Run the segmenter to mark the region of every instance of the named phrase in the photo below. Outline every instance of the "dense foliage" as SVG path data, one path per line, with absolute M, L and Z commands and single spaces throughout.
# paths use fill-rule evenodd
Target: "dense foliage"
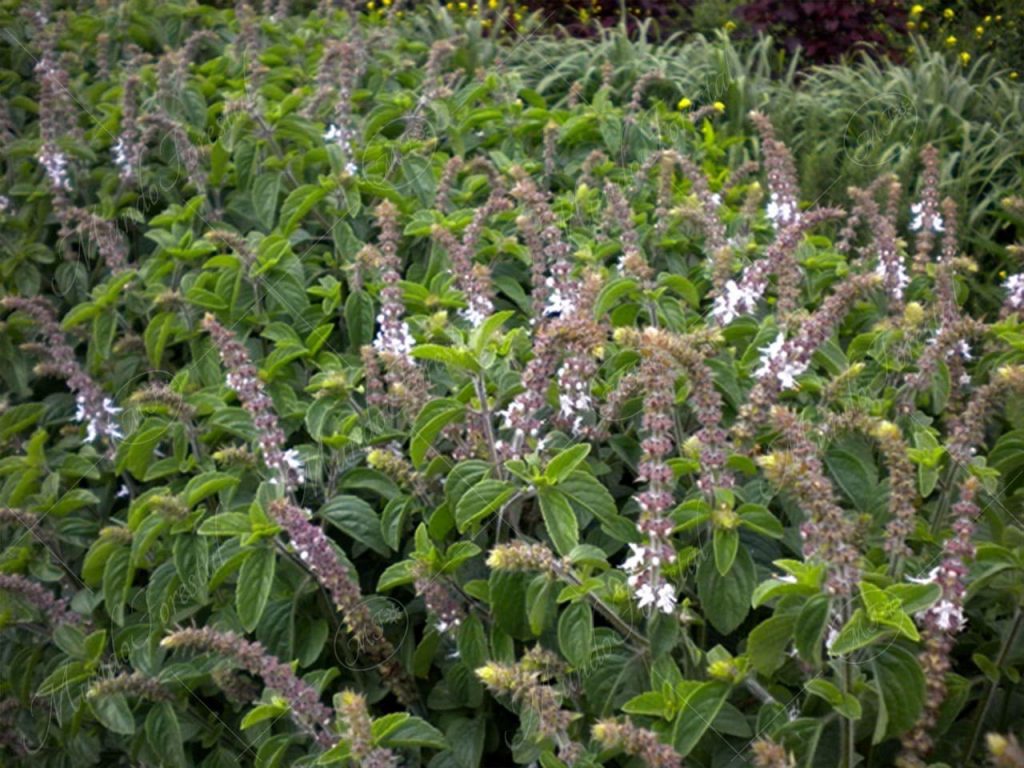
M 863 52 L 877 54 L 886 50 L 891 39 L 902 31 L 906 22 L 907 11 L 902 0 L 873 0 L 869 2 L 851 2 L 847 0 L 753 0 L 740 8 L 741 17 L 761 32 L 768 32 L 779 37 L 791 52 L 802 50 L 813 62 L 831 61 L 859 49 Z
M 806 158 L 786 147 L 726 41 L 717 48 L 725 97 L 689 97 L 646 57 L 618 66 L 599 40 L 586 58 L 571 41 L 502 43 L 475 18 L 456 23 L 445 12 L 341 11 L 324 1 L 315 13 L 131 0 L 85 11 L 3 4 L 0 349 L 5 395 L 0 413 L 0 760 L 15 765 L 638 766 L 959 766 L 1020 764 L 1022 634 L 1024 377 L 1024 279 L 1010 234 L 1024 225 L 1024 203 L 1003 165 L 983 180 L 954 137 L 928 134 L 825 201 L 798 185 Z M 978 282 L 975 239 L 1009 274 Z M 983 87 L 1006 90 L 1018 118 L 1019 87 L 1001 79 Z M 554 82 L 559 66 L 601 74 Z

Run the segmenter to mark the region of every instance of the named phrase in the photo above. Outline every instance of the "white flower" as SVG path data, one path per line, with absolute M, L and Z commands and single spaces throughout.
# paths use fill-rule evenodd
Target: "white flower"
M 796 220 L 797 214 L 794 204 L 788 201 L 781 201 L 776 193 L 772 193 L 768 204 L 766 208 L 766 217 L 776 225 L 783 225 L 788 224 Z
M 923 226 L 923 204 L 919 202 L 911 205 L 911 211 L 914 217 L 910 223 L 909 228 L 913 231 L 919 231 Z
M 780 332 L 775 341 L 765 347 L 760 348 L 762 355 L 760 361 L 761 365 L 755 373 L 755 377 L 762 378 L 769 374 L 774 374 L 782 389 L 792 389 L 796 384 L 796 377 L 802 374 L 808 366 L 789 359 L 784 334 Z
M 129 496 L 130 492 L 128 488 L 125 484 L 122 484 L 119 489 L 114 498 L 125 498 Z
M 350 161 L 346 163 L 344 170 L 347 174 L 351 175 L 355 175 L 358 171 L 358 166 L 354 162 Z
M 304 466 L 296 449 L 288 449 L 283 453 L 283 458 L 288 467 L 295 472 L 298 484 L 302 484 L 305 480 Z
M 323 135 L 325 142 L 330 143 L 336 143 L 340 144 L 347 143 L 347 132 L 338 126 L 331 124 Z
M 920 231 L 924 226 L 924 216 L 923 203 L 919 202 L 911 205 L 911 212 L 913 216 L 909 226 L 911 231 Z M 943 219 L 939 214 L 931 214 L 931 229 L 937 233 L 941 233 L 945 231 Z
M 919 584 L 931 584 L 936 582 L 939 571 L 939 567 L 934 567 L 925 577 L 907 577 L 908 581 Z
M 114 163 L 118 168 L 121 178 L 126 179 L 131 177 L 131 165 L 127 150 L 127 145 L 122 135 L 117 139 L 111 150 L 113 155 Z
M 65 154 L 48 143 L 41 148 L 38 158 L 51 182 L 52 186 L 56 189 L 71 190 L 70 181 L 67 172 L 67 158 Z
M 676 605 L 676 596 L 674 590 L 671 585 L 667 583 L 663 583 L 657 591 L 657 607 L 662 613 L 670 614 L 674 612 Z
M 839 634 L 839 629 L 830 626 L 827 635 L 825 642 L 826 648 L 830 653 L 836 639 L 838 638 Z
M 3 195 L 0 195 L 0 213 L 4 213 L 8 212 L 10 204 L 9 198 Z
M 389 328 L 383 314 L 379 314 L 376 321 L 385 328 L 374 339 L 373 345 L 378 351 L 403 357 L 412 362 L 411 350 L 415 344 L 408 323 L 403 321 L 395 328 Z
M 942 630 L 947 631 L 954 630 L 958 632 L 963 630 L 966 625 L 966 620 L 963 614 L 961 607 L 948 600 L 944 599 L 930 609 L 929 612 L 934 619 L 937 627 Z
M 571 296 L 565 295 L 560 288 L 555 288 L 548 297 L 547 303 L 543 311 L 544 316 L 560 315 L 564 317 L 573 313 L 577 307 Z
M 752 286 L 744 286 L 731 279 L 725 283 L 723 293 L 716 298 L 711 310 L 711 315 L 723 324 L 727 324 L 740 315 L 753 312 L 760 297 L 760 292 Z
M 715 206 L 721 205 L 721 195 L 718 193 L 713 193 L 709 196 L 712 202 Z
M 645 547 L 631 542 L 629 545 L 632 551 L 631 555 L 622 565 L 622 569 L 632 573 L 642 569 L 646 555 L 646 551 Z
M 1024 307 L 1024 273 L 1009 276 L 1003 284 L 1008 293 L 1006 301 L 1012 308 L 1019 309 Z
M 638 588 L 635 593 L 638 600 L 637 604 L 639 608 L 644 608 L 654 603 L 656 599 L 655 593 L 650 584 L 645 583 Z
M 879 276 L 888 285 L 890 285 L 893 298 L 898 301 L 902 300 L 905 288 L 909 284 L 910 280 L 907 272 L 902 260 L 896 260 L 894 265 L 891 261 L 880 254 L 879 262 L 875 270 L 875 274 Z M 890 268 L 895 269 L 890 279 Z

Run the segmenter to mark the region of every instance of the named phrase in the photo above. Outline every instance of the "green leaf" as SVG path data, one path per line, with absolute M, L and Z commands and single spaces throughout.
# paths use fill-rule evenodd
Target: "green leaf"
M 421 718 L 410 715 L 384 735 L 381 740 L 382 745 L 387 747 L 410 748 L 424 748 L 440 750 L 447 749 L 448 744 L 442 732 Z
M 728 696 L 730 687 L 727 683 L 715 681 L 698 684 L 690 690 L 680 704 L 672 734 L 672 743 L 680 756 L 686 757 L 699 742 L 717 716 Z
M 840 631 L 831 646 L 830 655 L 835 656 L 843 656 L 873 643 L 890 632 L 891 630 L 883 625 L 871 622 L 863 609 L 857 608 L 850 619 Z
M 794 632 L 794 645 L 799 655 L 805 660 L 817 666 L 821 663 L 821 651 L 830 611 L 830 599 L 825 595 L 815 595 L 806 602 L 798 615 Z
M 565 480 L 588 455 L 591 449 L 590 444 L 584 443 L 567 448 L 551 459 L 546 468 L 544 474 L 550 482 L 556 484 Z
M 728 573 L 735 559 L 739 545 L 739 533 L 734 529 L 716 528 L 713 533 L 713 549 L 716 568 L 723 577 Z
M 755 670 L 763 675 L 770 675 L 783 665 L 786 659 L 786 650 L 793 637 L 793 631 L 796 620 L 792 614 L 770 617 L 751 631 L 747 641 L 747 653 Z
M 472 486 L 460 499 L 455 511 L 456 526 L 461 534 L 477 523 L 498 511 L 506 501 L 515 494 L 516 489 L 507 482 L 493 479 L 484 479 Z
M 706 618 L 721 634 L 729 634 L 742 623 L 750 609 L 751 599 L 755 584 L 755 569 L 750 555 L 746 548 L 738 548 L 733 566 L 727 576 L 723 576 L 717 568 L 714 558 L 706 557 L 698 567 L 697 576 L 698 595 Z
M 344 494 L 333 498 L 321 508 L 320 515 L 330 523 L 383 557 L 387 557 L 392 553 L 383 537 L 380 516 L 367 502 L 356 496 Z
M 674 712 L 674 708 L 661 692 L 655 691 L 648 691 L 632 698 L 621 707 L 623 711 L 629 714 L 668 718 Z
M 257 216 L 257 220 L 265 231 L 270 231 L 274 227 L 276 218 L 278 198 L 280 192 L 282 173 L 273 171 L 262 174 L 254 179 L 252 187 L 252 198 L 253 208 Z
M 205 520 L 198 529 L 199 534 L 205 536 L 228 536 L 245 535 L 251 532 L 251 521 L 247 514 L 232 512 L 226 512 L 214 516 Z
M 191 508 L 206 498 L 227 488 L 232 487 L 238 484 L 239 478 L 223 472 L 206 472 L 191 479 L 185 489 L 185 496 L 186 504 Z
M 548 486 L 542 486 L 537 489 L 537 494 L 546 529 L 560 555 L 567 556 L 579 542 L 579 525 L 571 504 L 566 496 L 556 489 Z
M 261 722 L 271 719 L 275 719 L 285 714 L 289 711 L 289 707 L 284 701 L 281 701 L 270 704 L 262 704 L 255 707 L 246 714 L 240 725 L 241 730 L 245 730 Z
M 454 399 L 441 398 L 427 403 L 420 412 L 413 426 L 409 451 L 410 458 L 413 464 L 417 469 L 421 468 L 429 447 L 445 426 L 462 418 L 465 410 L 464 404 Z
M 124 695 L 116 692 L 116 694 L 95 697 L 90 699 L 90 706 L 95 716 L 106 729 L 114 733 L 125 735 L 133 735 L 135 731 L 135 722 L 130 708 Z
M 584 667 L 589 663 L 593 649 L 593 641 L 594 633 L 592 609 L 583 601 L 569 605 L 561 614 L 558 625 L 558 637 L 559 647 L 563 655 L 574 667 L 580 668 Z
M 153 752 L 160 757 L 162 764 L 178 768 L 185 768 L 186 762 L 183 746 L 183 739 L 177 716 L 173 707 L 169 702 L 160 702 L 153 705 L 149 712 L 145 724 L 145 730 L 146 740 Z
M 765 506 L 753 504 L 743 504 L 737 509 L 737 513 L 740 517 L 740 525 L 763 535 L 778 539 L 782 538 L 784 532 L 782 524 Z
M 269 547 L 262 547 L 253 551 L 242 564 L 239 574 L 236 590 L 236 609 L 240 620 L 247 631 L 253 631 L 259 622 L 266 607 L 275 575 L 276 557 L 274 550 Z
M 567 498 L 580 520 L 588 520 L 592 517 L 597 518 L 603 530 L 619 542 L 639 542 L 642 538 L 633 522 L 619 513 L 613 497 L 606 487 L 594 476 L 586 472 L 577 470 L 573 472 L 557 486 L 557 490 Z
M 905 732 L 913 726 L 924 705 L 925 699 L 925 680 L 919 661 L 914 653 L 897 645 L 891 645 L 872 658 L 870 662 L 874 675 L 874 685 L 878 694 L 879 706 L 873 740 L 875 744 Z
M 852 694 L 844 693 L 832 683 L 821 678 L 809 680 L 805 685 L 805 689 L 810 693 L 826 700 L 838 712 L 849 719 L 856 720 L 861 717 L 861 707 L 859 702 Z

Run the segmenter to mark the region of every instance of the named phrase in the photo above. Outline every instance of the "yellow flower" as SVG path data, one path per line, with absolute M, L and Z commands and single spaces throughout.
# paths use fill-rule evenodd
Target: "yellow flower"
M 733 31 L 736 27 L 736 23 L 731 20 L 727 20 L 723 26 L 726 31 Z
M 369 0 L 369 2 L 367 2 L 367 8 L 371 10 L 375 9 L 375 4 L 374 0 Z
M 985 28 L 982 26 L 978 26 L 975 30 L 977 36 L 981 36 L 985 33 Z
M 946 38 L 945 42 L 947 46 L 954 46 L 957 42 L 957 37 L 951 35 Z
M 468 3 L 466 2 L 459 2 L 458 5 L 459 10 L 464 11 L 468 10 Z
M 922 14 L 925 8 L 920 4 L 916 4 L 911 8 L 910 13 L 911 16 L 918 16 Z
M 1013 71 L 1009 73 L 1009 78 L 1012 80 L 1016 80 L 1019 76 L 1017 71 Z
M 387 7 L 391 6 L 392 0 L 381 0 L 381 2 L 382 6 Z
M 960 60 L 964 66 L 968 65 L 972 55 L 968 52 L 964 51 L 959 54 Z
M 907 29 L 913 32 L 916 28 L 916 23 L 910 20 L 907 24 Z
M 498 7 L 498 3 L 497 0 L 488 0 L 488 8 L 492 10 L 496 9 Z
M 688 98 L 684 97 L 679 100 L 677 104 L 677 110 L 683 110 L 688 109 L 692 105 L 692 101 Z
M 943 12 L 944 19 L 951 20 L 955 17 L 955 12 L 950 8 L 946 8 Z
M 717 101 L 713 103 L 713 108 L 718 112 L 725 112 L 726 106 L 722 101 Z
M 990 23 L 992 19 L 992 16 L 990 15 L 984 17 L 984 22 L 986 23 Z

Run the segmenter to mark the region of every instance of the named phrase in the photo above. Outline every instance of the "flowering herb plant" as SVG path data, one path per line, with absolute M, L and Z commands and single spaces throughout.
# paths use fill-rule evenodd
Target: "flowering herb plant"
M 5 764 L 83 765 L 598 766 L 962 766 L 1019 759 L 1022 537 L 1019 470 L 1024 412 L 1024 277 L 1008 275 L 991 318 L 965 313 L 974 261 L 961 250 L 957 210 L 938 184 L 939 146 L 921 153 L 917 187 L 886 173 L 829 208 L 801 198 L 794 159 L 765 116 L 751 112 L 746 137 L 719 136 L 715 103 L 680 112 L 656 103 L 642 77 L 624 104 L 604 85 L 591 100 L 553 108 L 509 71 L 478 72 L 457 39 L 430 39 L 414 15 L 358 17 L 327 3 L 296 16 L 279 2 L 262 17 L 244 2 L 232 10 L 132 0 L 87 12 L 3 5 L 11 46 L 4 49 L 2 268 L 0 458 L 0 746 Z M 1023 203 L 1009 200 L 1007 216 L 1020 222 Z M 741 142 L 749 162 L 724 161 Z

